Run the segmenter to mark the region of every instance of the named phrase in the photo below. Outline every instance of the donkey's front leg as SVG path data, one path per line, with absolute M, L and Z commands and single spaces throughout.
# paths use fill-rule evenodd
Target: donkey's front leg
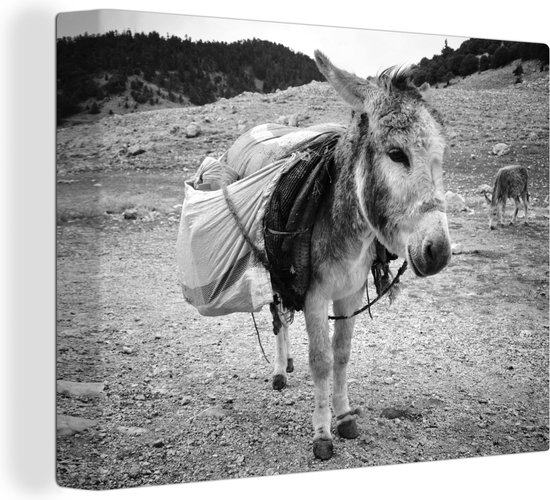
M 340 436 L 345 438 L 352 439 L 358 437 L 358 431 L 356 421 L 356 417 L 350 410 L 347 386 L 347 366 L 349 361 L 351 349 L 351 342 L 355 321 L 355 317 L 344 320 L 336 320 L 334 330 L 333 341 L 332 341 L 334 365 L 333 366 L 333 395 L 332 399 L 334 412 L 336 416 L 336 427 Z M 360 307 L 363 295 L 363 288 L 357 292 L 343 299 L 335 301 L 333 305 L 334 314 L 338 316 L 348 316 Z
M 313 415 L 314 438 L 313 443 L 313 450 L 315 457 L 324 460 L 331 458 L 333 451 L 332 435 L 330 431 L 331 415 L 329 404 L 329 380 L 332 369 L 332 351 L 329 337 L 328 316 L 328 300 L 311 290 L 306 297 L 304 311 L 309 342 L 309 366 L 314 385 L 314 391 L 315 407 Z

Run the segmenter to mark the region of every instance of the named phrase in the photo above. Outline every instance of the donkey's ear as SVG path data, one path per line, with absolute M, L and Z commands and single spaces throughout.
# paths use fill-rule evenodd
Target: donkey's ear
M 316 63 L 319 70 L 333 87 L 348 104 L 354 109 L 360 111 L 364 111 L 364 102 L 367 95 L 366 89 L 372 85 L 355 75 L 340 69 L 333 65 L 329 59 L 319 50 L 315 50 L 314 54 Z

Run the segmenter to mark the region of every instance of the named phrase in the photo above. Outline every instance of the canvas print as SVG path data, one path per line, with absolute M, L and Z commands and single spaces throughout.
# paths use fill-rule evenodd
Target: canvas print
M 392 32 L 127 11 L 64 12 L 57 17 L 57 210 L 56 233 L 57 255 L 57 481 L 62 487 L 105 489 L 241 478 L 542 451 L 548 450 L 549 106 L 548 45 L 531 42 Z

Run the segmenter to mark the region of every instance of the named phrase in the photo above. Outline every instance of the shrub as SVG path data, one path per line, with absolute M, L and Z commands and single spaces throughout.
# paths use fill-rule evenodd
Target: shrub
M 100 112 L 100 108 L 97 102 L 95 101 L 94 100 L 89 111 L 89 114 L 99 114 Z

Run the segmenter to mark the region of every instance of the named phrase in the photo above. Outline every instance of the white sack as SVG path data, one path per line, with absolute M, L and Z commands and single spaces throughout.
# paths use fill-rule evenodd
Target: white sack
M 186 182 L 184 200 L 176 249 L 180 283 L 184 296 L 201 314 L 209 316 L 223 315 L 235 312 L 256 312 L 274 299 L 269 273 L 254 257 L 228 207 L 222 191 L 199 191 Z M 247 233 L 258 247 L 264 250 L 262 221 L 266 203 L 275 180 L 289 161 L 279 161 L 266 166 L 247 178 L 235 182 L 226 188 Z

